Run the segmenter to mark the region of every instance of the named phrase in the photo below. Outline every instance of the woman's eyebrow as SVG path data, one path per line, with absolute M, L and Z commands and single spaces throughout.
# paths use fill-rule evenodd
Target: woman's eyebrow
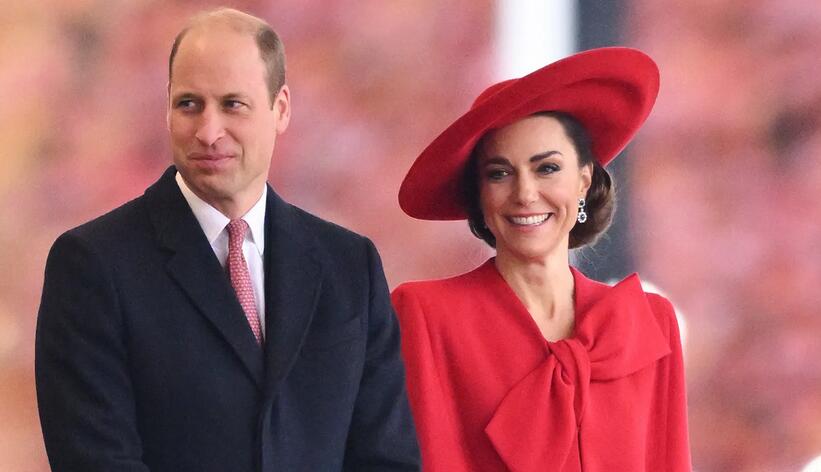
M 564 155 L 560 152 L 555 150 L 552 150 L 537 154 L 531 157 L 529 160 L 532 163 L 540 161 L 553 155 Z

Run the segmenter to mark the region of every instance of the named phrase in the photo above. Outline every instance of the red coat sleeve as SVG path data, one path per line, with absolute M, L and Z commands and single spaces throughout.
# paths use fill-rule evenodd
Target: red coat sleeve
M 392 293 L 392 300 L 400 322 L 403 358 L 405 363 L 408 394 L 415 423 L 422 456 L 423 468 L 426 472 L 449 472 L 468 469 L 460 458 L 463 448 L 454 442 L 458 436 L 453 412 L 454 404 L 453 397 L 441 380 L 437 364 L 443 357 L 435 354 L 424 310 L 419 296 L 415 292 L 414 284 L 403 284 Z
M 673 472 L 687 472 L 692 471 L 687 422 L 687 407 L 683 357 L 680 333 L 674 309 L 671 303 L 666 299 L 658 295 L 648 294 L 649 301 L 654 312 L 666 321 L 671 353 L 662 361 L 667 365 L 661 369 L 666 378 L 666 382 L 660 382 L 667 400 L 661 403 L 666 407 L 662 418 L 658 418 L 657 425 L 665 425 L 664 430 L 659 432 L 659 438 L 662 442 L 658 451 L 663 456 L 658 458 L 662 465 L 657 469 Z

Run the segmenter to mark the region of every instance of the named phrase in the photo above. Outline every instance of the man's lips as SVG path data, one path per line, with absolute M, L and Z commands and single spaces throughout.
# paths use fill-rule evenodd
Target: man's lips
M 189 159 L 199 161 L 216 161 L 233 158 L 234 156 L 228 154 L 214 153 L 193 153 L 188 155 Z

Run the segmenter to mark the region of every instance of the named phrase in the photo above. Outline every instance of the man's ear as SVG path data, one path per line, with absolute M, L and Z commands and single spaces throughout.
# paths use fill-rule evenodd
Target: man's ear
M 291 112 L 290 103 L 290 93 L 287 85 L 283 85 L 280 89 L 273 101 L 272 108 L 276 115 L 276 132 L 278 135 L 283 133 L 287 129 L 290 119 Z
M 166 116 L 166 120 L 167 130 L 170 131 L 170 125 L 171 103 L 171 87 L 170 80 L 167 84 L 167 99 Z

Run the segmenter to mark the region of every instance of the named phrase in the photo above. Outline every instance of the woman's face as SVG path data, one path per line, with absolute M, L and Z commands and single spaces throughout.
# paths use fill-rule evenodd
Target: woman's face
M 584 196 L 591 183 L 592 165 L 588 164 L 580 168 L 576 150 L 559 121 L 553 117 L 536 115 L 528 117 L 492 132 L 485 139 L 479 157 L 478 167 L 480 202 L 486 225 L 495 237 L 497 253 L 528 259 L 544 258 L 557 250 L 567 251 L 570 231 L 576 223 L 579 198 Z

